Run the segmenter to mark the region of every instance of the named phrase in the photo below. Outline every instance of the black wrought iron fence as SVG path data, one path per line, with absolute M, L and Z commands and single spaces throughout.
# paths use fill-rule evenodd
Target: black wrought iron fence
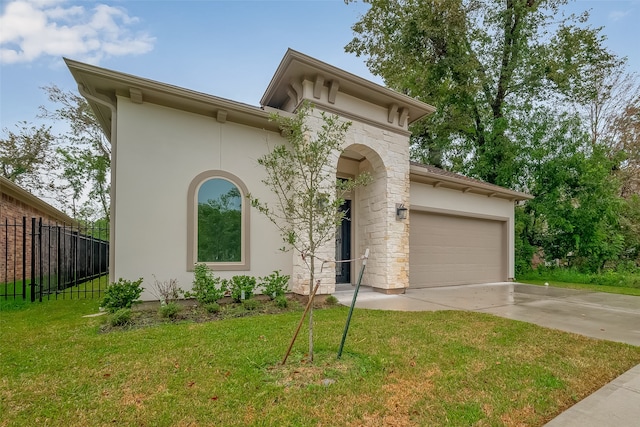
M 22 299 L 32 301 L 55 298 L 92 298 L 101 296 L 108 282 L 109 257 L 108 232 L 107 228 L 94 226 L 87 227 L 62 225 L 44 222 L 42 218 L 24 218 L 20 221 L 5 219 L 4 224 L 0 224 L 0 269 L 0 299 Z

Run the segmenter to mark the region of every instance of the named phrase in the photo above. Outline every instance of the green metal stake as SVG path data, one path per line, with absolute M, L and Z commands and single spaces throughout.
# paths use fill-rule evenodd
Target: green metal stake
M 364 255 L 363 259 L 363 263 L 360 272 L 358 280 L 354 293 L 350 309 L 348 315 L 343 334 L 337 357 L 340 360 L 342 353 L 349 327 L 352 315 L 355 305 L 359 289 L 363 275 L 366 265 L 369 253 L 369 248 L 367 248 Z

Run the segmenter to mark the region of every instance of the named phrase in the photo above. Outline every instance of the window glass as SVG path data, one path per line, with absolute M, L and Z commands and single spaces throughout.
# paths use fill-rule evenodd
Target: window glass
M 220 178 L 213 178 L 203 182 L 198 190 L 197 199 L 197 262 L 242 262 L 242 195 L 238 187 L 228 180 Z

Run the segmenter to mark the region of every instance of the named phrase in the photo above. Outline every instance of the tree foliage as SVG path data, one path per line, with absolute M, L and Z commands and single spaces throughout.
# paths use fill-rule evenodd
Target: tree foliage
M 99 220 L 109 222 L 110 198 L 109 200 L 111 147 L 89 105 L 84 98 L 72 92 L 66 92 L 54 85 L 43 88 L 55 107 L 51 110 L 41 105 L 39 118 L 53 121 L 57 126 L 36 126 L 21 122 L 17 124 L 18 131 L 3 130 L 6 136 L 0 140 L 0 173 L 7 178 L 39 197 L 50 200 L 59 208 L 78 220 L 92 221 Z M 54 129 L 64 129 L 61 133 L 54 133 Z
M 54 138 L 51 132 L 51 128 L 43 125 L 39 127 L 31 125 L 26 122 L 16 124 L 18 131 L 14 132 L 4 128 L 5 138 L 0 139 L 0 174 L 4 177 L 32 192 L 37 193 L 46 188 L 54 185 L 53 180 L 49 172 L 54 169 L 55 162 L 53 145 Z
M 346 51 L 365 56 L 367 64 L 373 73 L 381 76 L 389 87 L 437 106 L 436 113 L 414 127 L 413 152 L 418 159 L 471 174 L 488 182 L 509 187 L 514 185 L 514 163 L 519 152 L 519 145 L 511 133 L 513 122 L 519 120 L 519 112 L 537 103 L 581 95 L 588 98 L 583 80 L 585 70 L 599 69 L 603 74 L 617 64 L 614 56 L 603 47 L 599 30 L 578 25 L 585 17 L 557 17 L 564 0 L 515 0 L 483 2 L 478 0 L 435 2 L 424 0 L 372 0 L 370 10 L 352 27 L 357 36 L 346 46 Z
M 53 120 L 67 126 L 68 130 L 57 136 L 57 154 L 60 160 L 60 182 L 59 201 L 76 219 L 103 218 L 109 221 L 110 207 L 110 174 L 111 146 L 86 99 L 75 93 L 61 90 L 56 85 L 43 87 L 50 101 L 55 105 L 55 109 L 49 109 L 43 106 L 39 107 L 41 111 L 40 117 Z
M 527 126 L 521 129 L 517 136 L 525 144 L 521 173 L 524 180 L 523 185 L 536 197 L 523 207 L 517 218 L 519 222 L 519 238 L 525 247 L 542 248 L 547 258 L 566 258 L 569 254 L 572 263 L 589 270 L 596 270 L 604 266 L 606 261 L 618 258 L 622 250 L 624 240 L 618 225 L 622 204 L 617 194 L 618 184 L 610 172 L 616 161 L 610 158 L 605 147 L 591 145 L 589 134 L 578 117 L 567 113 L 559 116 L 547 109 L 542 109 L 528 117 Z
M 528 192 L 537 197 L 516 211 L 516 249 L 519 268 L 528 268 L 532 255 L 541 249 L 548 258 L 567 258 L 587 269 L 597 269 L 630 253 L 629 233 L 622 229 L 620 216 L 625 204 L 619 197 L 620 179 L 627 194 L 637 188 L 638 83 L 634 76 L 624 75 L 625 62 L 607 49 L 600 29 L 589 26 L 587 13 L 578 16 L 562 13 L 567 0 L 459 0 L 436 2 L 424 0 L 364 0 L 372 6 L 353 27 L 355 36 L 345 50 L 364 57 L 371 71 L 382 77 L 389 87 L 434 105 L 437 111 L 421 122 L 413 125 L 412 152 L 414 159 L 476 177 L 495 184 Z
M 622 259 L 627 261 L 627 264 L 636 265 L 640 264 L 640 195 L 634 194 L 623 200 L 622 211 L 620 216 L 621 228 L 625 243 L 624 251 L 622 255 Z
M 618 171 L 618 175 L 622 183 L 621 188 L 621 197 L 628 198 L 634 196 L 640 197 L 640 96 L 637 97 L 635 103 L 627 106 L 615 117 L 612 126 L 614 129 L 613 147 L 615 151 L 622 153 L 623 158 Z
M 309 123 L 313 120 L 312 107 L 309 103 L 304 103 L 292 117 L 272 116 L 273 120 L 277 121 L 287 142 L 273 147 L 269 153 L 258 159 L 258 163 L 264 168 L 267 177 L 262 181 L 276 197 L 276 202 L 271 204 L 250 196 L 252 205 L 265 215 L 280 231 L 285 247 L 292 248 L 302 256 L 309 273 L 309 294 L 311 299 L 315 280 L 317 255 L 320 248 L 334 238 L 336 230 L 346 213 L 338 208 L 344 203 L 343 195 L 357 186 L 369 182 L 369 176 L 364 174 L 353 180 L 349 179 L 337 181 L 335 171 L 331 168 L 332 160 L 338 156 L 345 139 L 346 133 L 351 123 L 341 121 L 338 116 L 321 113 L 319 126 L 316 130 Z M 311 310 L 309 318 L 309 358 L 313 361 L 313 316 Z

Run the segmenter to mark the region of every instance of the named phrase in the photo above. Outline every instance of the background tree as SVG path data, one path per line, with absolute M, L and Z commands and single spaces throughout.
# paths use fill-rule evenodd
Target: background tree
M 0 140 L 0 173 L 4 176 L 41 198 L 46 199 L 76 219 L 99 223 L 106 226 L 109 221 L 110 162 L 111 148 L 93 112 L 84 98 L 72 92 L 65 92 L 54 85 L 43 88 L 56 109 L 49 109 L 41 105 L 39 118 L 53 120 L 57 124 L 56 128 L 66 129 L 60 134 L 55 134 L 50 126 L 42 125 L 38 127 L 22 122 L 17 125 L 18 132 L 2 129 L 7 136 Z
M 613 125 L 617 133 L 617 138 L 613 139 L 613 149 L 623 154 L 623 159 L 618 170 L 618 175 L 622 183 L 621 188 L 621 196 L 626 199 L 630 198 L 634 195 L 640 197 L 640 95 L 637 102 L 626 107 L 621 112 L 614 120 Z
M 638 75 L 634 73 L 626 73 L 623 61 L 619 61 L 617 65 L 611 69 L 611 73 L 604 74 L 597 70 L 589 70 L 585 79 L 589 84 L 582 84 L 588 88 L 582 100 L 574 99 L 576 110 L 580 112 L 584 120 L 589 126 L 592 145 L 599 145 L 607 148 L 611 157 L 620 159 L 614 169 L 615 175 L 621 180 L 620 195 L 626 198 L 633 194 L 640 194 L 640 80 Z
M 5 138 L 0 139 L 0 174 L 20 186 L 33 193 L 42 193 L 42 190 L 54 185 L 54 179 L 51 174 L 55 164 L 55 153 L 53 147 L 54 139 L 50 127 L 44 126 L 37 127 L 24 122 L 17 124 L 18 132 L 13 132 L 4 128 Z
M 537 197 L 516 211 L 516 247 L 519 267 L 529 268 L 532 253 L 542 248 L 547 257 L 564 258 L 571 255 L 583 268 L 593 270 L 621 257 L 627 250 L 628 233 L 623 232 L 620 221 L 623 204 L 619 197 L 619 178 L 635 177 L 633 170 L 635 140 L 633 131 L 638 94 L 633 78 L 624 75 L 625 61 L 607 50 L 600 29 L 588 26 L 588 14 L 566 15 L 561 11 L 567 0 L 459 0 L 436 2 L 424 0 L 364 0 L 372 6 L 353 27 L 355 37 L 346 47 L 347 51 L 364 57 L 372 73 L 381 76 L 389 87 L 434 105 L 437 112 L 412 128 L 412 156 L 417 160 L 476 177 L 491 183 L 528 192 Z M 631 171 L 629 176 L 615 171 Z
M 49 109 L 44 106 L 40 107 L 41 113 L 39 117 L 54 120 L 69 129 L 57 136 L 57 146 L 56 151 L 60 159 L 60 195 L 59 202 L 75 217 L 81 219 L 104 219 L 108 224 L 110 209 L 110 174 L 111 146 L 87 101 L 79 95 L 69 91 L 65 92 L 54 85 L 44 87 L 50 101 L 55 105 L 55 109 Z
M 640 196 L 635 194 L 625 199 L 622 205 L 622 210 L 620 218 L 621 227 L 621 231 L 624 237 L 625 245 L 621 257 L 625 261 L 624 268 L 637 266 L 640 265 Z
M 609 157 L 606 147 L 592 146 L 589 132 L 582 126 L 582 122 L 576 114 L 565 113 L 561 115 L 547 108 L 542 108 L 528 116 L 527 126 L 518 130 L 517 138 L 527 143 L 522 155 L 521 170 L 522 184 L 536 197 L 518 210 L 520 249 L 541 248 L 549 259 L 564 258 L 570 253 L 572 264 L 590 270 L 596 270 L 603 267 L 606 261 L 618 258 L 622 252 L 624 239 L 619 227 L 619 218 L 623 204 L 617 194 L 618 184 L 611 174 L 611 168 L 617 162 Z M 526 264 L 520 265 L 520 273 L 529 268 Z
M 437 106 L 436 113 L 414 128 L 413 151 L 422 160 L 472 175 L 491 183 L 514 187 L 514 162 L 521 147 L 510 131 L 514 122 L 520 120 L 520 112 L 538 103 L 578 95 L 587 100 L 587 88 L 582 82 L 584 71 L 597 69 L 604 75 L 620 62 L 603 46 L 599 30 L 578 26 L 586 17 L 558 17 L 558 13 L 565 0 L 515 0 L 482 2 L 474 0 L 438 2 L 423 0 L 370 0 L 371 8 L 353 27 L 356 36 L 346 47 L 346 51 L 366 56 L 367 65 L 374 74 L 381 76 L 389 87 Z
M 322 113 L 319 128 L 311 128 L 308 121 L 313 120 L 311 104 L 306 103 L 301 106 L 296 114 L 291 117 L 273 116 L 279 125 L 287 143 L 275 147 L 257 162 L 265 168 L 266 177 L 262 182 L 276 195 L 276 202 L 272 205 L 250 196 L 252 205 L 269 218 L 279 230 L 286 246 L 292 248 L 302 256 L 309 273 L 309 298 L 313 299 L 313 294 L 318 250 L 335 237 L 336 230 L 346 213 L 338 208 L 344 203 L 343 195 L 357 186 L 368 182 L 369 176 L 364 174 L 353 180 L 336 180 L 335 170 L 331 168 L 332 160 L 339 156 L 350 123 L 341 121 L 338 116 Z M 309 315 L 309 361 L 313 360 L 313 303 Z

